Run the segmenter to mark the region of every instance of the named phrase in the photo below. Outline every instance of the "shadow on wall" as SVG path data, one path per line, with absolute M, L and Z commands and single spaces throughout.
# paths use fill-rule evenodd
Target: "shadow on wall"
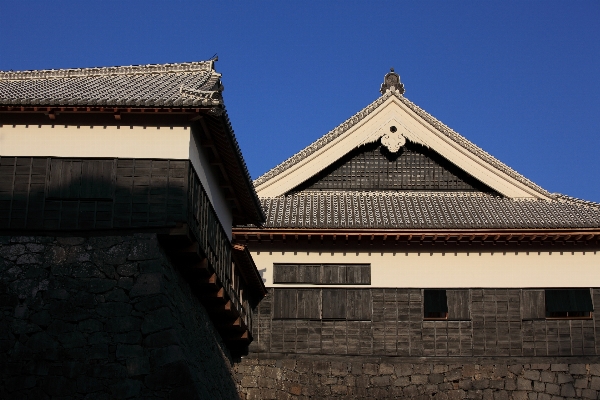
M 47 398 L 55 396 L 77 398 L 90 395 L 94 398 L 148 398 L 156 396 L 186 399 L 238 399 L 236 385 L 232 377 L 232 359 L 203 307 L 186 282 L 165 256 L 155 234 L 130 234 L 132 235 L 88 237 L 4 236 L 0 238 L 0 392 L 0 398 Z

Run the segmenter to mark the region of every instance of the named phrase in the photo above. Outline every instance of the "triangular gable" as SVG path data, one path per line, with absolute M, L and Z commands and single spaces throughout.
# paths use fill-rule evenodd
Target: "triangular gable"
M 434 151 L 424 146 L 408 142 L 396 153 L 392 153 L 378 141 L 357 148 L 290 192 L 294 193 L 305 191 L 385 191 L 393 190 L 400 191 L 467 192 L 484 192 L 497 195 L 495 191 L 478 181 L 442 157 Z
M 431 149 L 481 183 L 507 198 L 533 198 L 550 200 L 554 197 L 546 191 L 493 157 L 437 120 L 404 97 L 400 92 L 392 87 L 374 102 L 342 124 L 301 151 L 254 181 L 259 197 L 275 197 L 283 195 L 298 187 L 356 149 L 363 145 L 381 140 L 389 149 L 403 145 L 405 141 L 424 146 Z

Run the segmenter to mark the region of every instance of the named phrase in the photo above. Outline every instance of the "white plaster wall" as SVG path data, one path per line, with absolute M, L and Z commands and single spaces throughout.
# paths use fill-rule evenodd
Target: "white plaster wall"
M 212 174 L 211 167 L 198 147 L 198 143 L 189 127 L 153 127 L 131 126 L 87 126 L 43 125 L 0 125 L 0 156 L 49 157 L 94 157 L 129 158 L 190 159 L 230 240 L 231 236 L 232 216 L 217 181 Z
M 429 288 L 489 288 L 558 287 L 600 287 L 600 251 L 558 251 L 530 252 L 526 251 L 512 252 L 449 252 L 441 253 L 419 252 L 391 252 L 387 253 L 375 252 L 285 252 L 253 251 L 252 256 L 267 286 L 273 287 L 308 286 L 313 285 L 274 285 L 272 275 L 273 263 L 371 263 L 371 287 Z
M 232 215 L 228 204 L 223 195 L 222 191 L 216 178 L 212 172 L 210 165 L 200 145 L 200 138 L 193 130 L 190 132 L 189 149 L 189 158 L 197 173 L 224 228 L 230 241 L 232 238 Z

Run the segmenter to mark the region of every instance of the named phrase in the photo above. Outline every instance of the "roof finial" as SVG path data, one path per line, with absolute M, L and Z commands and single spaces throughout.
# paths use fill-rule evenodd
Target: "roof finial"
M 385 75 L 383 84 L 381 86 L 380 91 L 383 96 L 387 90 L 396 91 L 401 95 L 405 93 L 404 85 L 400 81 L 400 76 L 394 72 L 394 67 L 390 68 L 390 72 Z

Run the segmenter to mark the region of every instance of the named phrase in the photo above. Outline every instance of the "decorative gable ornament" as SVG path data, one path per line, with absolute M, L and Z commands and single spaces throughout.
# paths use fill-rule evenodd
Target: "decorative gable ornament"
M 404 85 L 400 82 L 400 78 L 399 74 L 395 73 L 393 68 L 391 68 L 389 73 L 385 74 L 384 81 L 381 86 L 380 91 L 382 95 L 388 90 L 393 92 L 398 91 L 400 95 L 404 95 L 405 91 Z
M 381 143 L 392 153 L 397 153 L 400 149 L 400 148 L 406 144 L 406 138 L 398 130 L 395 126 L 391 126 L 389 132 L 381 137 Z

